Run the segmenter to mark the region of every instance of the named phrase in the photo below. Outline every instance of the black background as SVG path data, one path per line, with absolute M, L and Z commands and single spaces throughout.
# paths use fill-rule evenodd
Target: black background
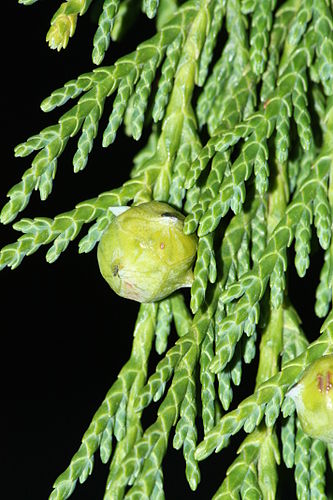
M 2 437 L 0 442 L 2 461 L 2 491 L 7 499 L 43 500 L 48 497 L 54 480 L 64 469 L 79 446 L 80 440 L 92 417 L 122 366 L 129 357 L 132 333 L 138 308 L 137 304 L 120 298 L 113 294 L 99 274 L 95 250 L 88 254 L 77 255 L 77 238 L 53 265 L 47 264 L 44 258 L 47 248 L 43 247 L 33 255 L 25 258 L 19 268 L 13 271 L 6 269 L 1 272 L 1 397 Z M 67 81 L 93 68 L 91 60 L 92 39 L 96 26 L 94 19 L 99 12 L 88 13 L 79 20 L 76 34 L 65 51 L 50 51 L 44 39 L 58 2 L 42 1 L 26 8 L 13 0 L 2 7 L 2 49 L 1 134 L 2 138 L 1 207 L 6 202 L 5 193 L 20 179 L 33 157 L 14 159 L 13 147 L 45 127 L 54 123 L 71 104 L 47 114 L 38 108 L 43 98 Z M 33 192 L 29 205 L 23 213 L 23 217 L 52 216 L 73 208 L 77 203 L 118 185 L 127 179 L 132 157 L 141 145 L 120 133 L 116 143 L 105 150 L 101 146 L 100 132 L 87 167 L 83 172 L 74 175 L 71 163 L 78 138 L 72 139 L 60 159 L 52 193 L 46 202 L 41 202 L 37 193 Z M 191 493 L 184 479 L 184 464 L 181 453 L 171 449 L 165 464 L 165 489 L 167 498 L 210 498 L 219 485 L 230 462 L 229 451 L 209 458 L 201 465 L 202 481 L 196 493 Z M 305 328 L 310 337 L 316 337 L 320 322 L 314 318 L 310 307 L 314 296 L 313 281 L 317 280 L 321 253 L 302 285 L 295 276 L 291 276 L 290 289 L 304 320 Z M 107 471 L 97 456 L 93 474 L 83 486 L 78 485 L 72 499 L 102 499 Z M 112 44 L 103 63 L 110 64 L 153 32 L 153 24 L 142 16 L 139 30 L 134 28 L 132 37 L 119 44 Z M 16 240 L 18 233 L 8 226 L 0 228 L 1 246 Z M 246 394 L 252 393 L 254 382 L 246 385 Z M 103 125 L 111 109 L 106 107 L 102 121 Z M 237 438 L 229 449 L 234 457 Z M 148 424 L 152 416 L 145 417 Z M 87 229 L 83 228 L 81 238 Z

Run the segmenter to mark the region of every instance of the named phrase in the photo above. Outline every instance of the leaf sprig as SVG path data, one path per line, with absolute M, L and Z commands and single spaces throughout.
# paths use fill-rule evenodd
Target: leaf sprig
M 99 124 L 107 103 L 111 110 L 101 143 L 108 148 L 116 139 L 120 127 L 137 142 L 148 128 L 147 141 L 135 158 L 127 181 L 121 186 L 109 186 L 95 198 L 76 204 L 73 210 L 51 217 L 23 218 L 12 226 L 23 235 L 0 251 L 0 267 L 15 267 L 42 245 L 50 245 L 46 255 L 47 262 L 54 262 L 87 224 L 91 225 L 79 242 L 79 253 L 92 251 L 114 216 L 109 207 L 143 203 L 152 199 L 168 202 L 186 213 L 184 232 L 198 234 L 199 241 L 189 304 L 179 291 L 161 302 L 141 305 L 135 328 L 132 353 L 92 421 L 67 469 L 55 482 L 51 500 L 69 498 L 78 481 L 84 482 L 92 471 L 94 456 L 99 448 L 102 463 L 111 462 L 104 498 L 163 499 L 163 461 L 169 445 L 183 450 L 186 478 L 193 491 L 200 483 L 200 462 L 213 452 L 225 449 L 234 435 L 243 430 L 247 433 L 214 498 L 275 498 L 281 457 L 288 468 L 294 468 L 297 498 L 325 498 L 325 469 L 333 466 L 333 447 L 312 439 L 303 432 L 288 392 L 312 361 L 333 352 L 333 11 L 327 0 L 302 1 L 210 0 L 144 0 L 140 7 L 149 18 L 156 17 L 157 33 L 109 66 L 100 67 L 64 84 L 41 103 L 47 113 L 75 98 L 77 102 L 53 124 L 16 147 L 15 154 L 20 158 L 35 153 L 31 166 L 8 194 L 9 200 L 1 211 L 1 222 L 10 223 L 27 205 L 33 190 L 39 190 L 42 201 L 48 199 L 61 155 L 70 139 L 78 135 L 77 150 L 72 161 L 75 173 L 85 168 L 99 133 Z M 300 279 L 306 275 L 316 250 L 324 256 L 316 293 L 315 314 L 324 320 L 319 337 L 310 344 L 303 331 L 288 290 L 289 269 L 293 264 Z M 131 0 L 104 0 L 93 44 L 93 62 L 100 65 L 110 44 L 129 26 L 128 16 L 138 11 L 138 5 Z M 48 35 L 49 45 L 59 49 L 66 46 L 75 29 L 77 19 L 87 11 L 92 0 L 66 0 L 54 15 Z M 259 362 L 257 376 L 249 395 L 236 406 L 233 399 L 246 369 L 258 352 Z M 142 412 L 153 403 L 159 403 L 154 423 L 144 430 L 141 423 Z M 160 358 L 152 374 L 148 374 L 149 357 L 153 344 Z M 171 330 L 175 329 L 179 338 L 172 344 Z M 20 0 L 27 5 L 35 0 Z

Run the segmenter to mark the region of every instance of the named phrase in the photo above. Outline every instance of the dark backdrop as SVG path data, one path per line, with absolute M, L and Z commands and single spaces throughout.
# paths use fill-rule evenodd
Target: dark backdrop
M 13 271 L 6 269 L 1 272 L 1 321 L 2 339 L 1 362 L 2 470 L 2 489 L 7 499 L 46 500 L 57 475 L 63 471 L 80 444 L 80 440 L 98 406 L 130 353 L 131 339 L 138 305 L 114 295 L 99 274 L 95 250 L 88 254 L 77 255 L 77 238 L 53 265 L 47 264 L 44 258 L 47 248 L 43 247 L 33 255 L 25 258 L 19 268 Z M 2 7 L 2 114 L 2 161 L 1 206 L 6 202 L 5 193 L 20 179 L 33 157 L 14 159 L 13 147 L 44 127 L 54 123 L 69 106 L 46 115 L 39 108 L 41 100 L 67 81 L 92 68 L 91 55 L 92 40 L 96 25 L 93 19 L 99 12 L 88 13 L 79 20 L 76 34 L 65 51 L 51 51 L 44 40 L 57 2 L 41 1 L 27 8 L 13 0 Z M 99 134 L 86 169 L 77 175 L 73 173 L 71 162 L 78 138 L 71 139 L 59 162 L 53 191 L 46 202 L 41 202 L 37 193 L 33 193 L 30 203 L 22 217 L 54 216 L 73 207 L 77 203 L 118 185 L 127 179 L 133 155 L 138 148 L 136 142 L 120 133 L 116 143 L 106 150 L 102 149 Z M 212 457 L 201 466 L 203 480 L 196 494 L 191 493 L 184 479 L 184 464 L 181 453 L 171 450 L 165 465 L 166 498 L 210 498 L 219 485 L 229 463 L 228 452 Z M 305 316 L 305 327 L 310 335 L 316 334 L 319 323 L 305 304 L 313 301 L 312 279 L 317 279 L 319 266 L 315 267 L 300 289 L 299 281 L 293 276 L 290 285 L 295 299 Z M 96 456 L 93 476 L 82 486 L 78 485 L 72 499 L 102 499 L 107 470 Z M 133 37 L 120 44 L 113 44 L 106 57 L 105 64 L 110 64 L 148 36 L 152 29 L 152 24 L 143 17 L 139 30 L 135 28 Z M 14 240 L 20 235 L 8 226 L 0 228 L 1 247 Z M 104 122 L 110 111 L 106 106 Z M 238 440 L 232 446 L 233 454 Z

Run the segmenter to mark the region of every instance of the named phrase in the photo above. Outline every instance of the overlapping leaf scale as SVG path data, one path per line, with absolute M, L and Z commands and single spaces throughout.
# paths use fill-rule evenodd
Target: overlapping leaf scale
M 176 449 L 180 449 L 183 445 L 187 434 L 189 430 L 193 425 L 193 415 L 196 415 L 196 405 L 194 404 L 194 400 L 196 392 L 196 385 L 194 380 L 190 379 L 188 384 L 184 398 L 180 407 L 179 417 L 180 417 L 175 428 L 175 432 L 173 442 L 173 447 Z
M 326 102 L 327 98 L 324 93 L 321 86 L 315 83 L 313 83 L 311 87 L 311 93 L 315 112 L 317 113 L 317 117 L 319 118 L 320 130 L 325 130 L 326 126 L 325 124 L 326 108 Z
M 176 104 L 171 112 L 178 127 L 173 127 L 165 126 L 160 139 L 160 144 L 162 153 L 161 156 L 157 156 L 157 163 L 159 167 L 159 173 L 154 186 L 153 193 L 153 198 L 160 201 L 170 202 L 174 200 L 181 210 L 182 208 L 182 201 L 185 195 L 185 175 L 193 158 L 197 156 L 198 152 L 202 147 L 200 139 L 196 129 L 195 118 L 190 104 L 184 108 L 179 109 Z M 187 200 L 184 206 L 183 211 L 187 212 L 192 210 L 191 202 L 188 203 L 189 196 L 187 196 Z M 181 89 L 183 103 L 185 99 L 184 86 L 181 82 L 179 86 Z M 167 124 L 170 123 L 170 114 L 167 120 Z M 165 156 L 165 149 L 169 150 Z
M 237 258 L 237 275 L 240 279 L 245 273 L 249 271 L 250 267 L 250 253 L 249 249 L 250 239 L 250 229 L 249 225 L 244 227 L 244 232 L 241 244 L 237 253 L 236 260 Z
M 302 146 L 304 150 L 308 150 L 313 142 L 313 138 L 311 126 L 311 121 L 310 114 L 308 110 L 307 87 L 306 68 L 303 68 L 301 72 L 297 76 L 292 93 L 292 100 L 294 112 L 293 114 L 297 126 L 299 139 Z
M 294 18 L 298 7 L 295 2 L 286 2 L 279 7 L 274 18 L 274 22 L 270 37 L 270 41 L 268 49 L 268 59 L 266 67 L 262 77 L 262 83 L 260 91 L 260 100 L 264 103 L 273 95 L 276 88 L 276 83 L 278 75 L 279 64 L 282 50 L 287 36 L 290 31 L 290 25 Z
M 207 121 L 208 128 L 210 135 L 214 135 L 217 128 L 222 126 L 226 128 L 231 128 L 237 123 L 244 119 L 248 113 L 249 103 L 252 103 L 252 109 L 256 103 L 255 79 L 252 70 L 247 70 L 243 75 L 236 75 L 236 78 L 231 77 L 229 83 L 224 92 L 220 94 L 220 98 L 216 99 L 216 100 L 211 113 Z
M 276 132 L 275 139 L 276 157 L 277 161 L 282 165 L 286 163 L 288 156 L 290 145 L 290 119 L 292 111 L 290 97 L 285 99 L 281 100 L 281 105 L 276 123 Z
M 246 437 L 238 451 L 238 455 L 237 457 L 227 471 L 226 477 L 219 488 L 213 496 L 213 500 L 222 500 L 237 499 L 239 498 L 240 490 L 248 474 L 249 468 L 256 460 L 259 454 L 260 442 L 257 437 L 258 431 Z M 252 476 L 252 484 L 254 480 Z
M 155 482 L 154 487 L 152 493 L 150 497 L 150 500 L 165 500 L 165 498 L 163 486 L 163 471 L 161 467 L 156 474 L 155 477 Z
M 240 489 L 241 498 L 248 499 L 255 497 L 260 498 L 261 492 L 259 485 L 258 477 L 257 475 L 257 471 L 253 463 L 249 465 L 248 471 Z
M 215 64 L 211 73 L 208 78 L 198 99 L 196 110 L 196 115 L 197 115 L 200 128 L 207 123 L 208 118 L 211 113 L 211 109 L 217 97 L 223 90 L 232 72 L 232 61 L 236 52 L 235 40 L 231 37 L 229 37 L 225 45 L 221 56 Z
M 130 482 L 131 486 L 124 496 L 125 500 L 133 500 L 139 498 L 150 498 L 155 499 L 154 490 L 155 490 L 157 494 L 164 496 L 163 485 L 163 480 L 161 462 L 166 450 L 165 449 L 166 445 L 164 439 L 161 437 L 155 444 L 150 454 L 146 459 L 141 472 L 135 479 Z M 106 500 L 114 498 L 114 488 L 110 487 L 106 492 L 104 499 Z
M 159 302 L 158 307 L 158 311 L 156 328 L 155 335 L 156 336 L 155 343 L 155 348 L 158 354 L 162 354 L 166 350 L 167 346 L 168 338 L 170 334 L 171 328 L 172 314 L 171 301 L 168 297 Z
M 259 318 L 257 302 L 253 303 L 248 294 L 244 294 L 242 298 L 237 305 L 223 320 L 220 328 L 223 333 L 220 337 L 216 347 L 215 355 L 211 363 L 210 368 L 214 373 L 218 373 L 223 370 L 233 357 L 237 344 L 240 340 L 245 330 L 247 330 L 250 336 L 254 331 Z
M 292 414 L 283 421 L 281 425 L 281 432 L 282 454 L 283 460 L 287 468 L 291 468 L 294 466 L 295 456 L 295 414 Z
M 209 235 L 199 239 L 197 254 L 197 257 L 194 269 L 194 280 L 191 289 L 191 311 L 195 314 L 204 301 L 208 281 L 214 284 L 216 277 L 216 265 L 213 245 L 214 241 L 212 233 Z
M 195 185 L 186 191 L 186 198 L 184 206 L 184 212 L 187 213 L 191 213 L 194 206 L 198 203 L 200 196 L 201 190 L 199 186 Z
M 324 257 L 324 262 L 320 274 L 320 280 L 316 292 L 315 313 L 320 317 L 324 317 L 327 315 L 333 296 L 333 239 L 331 236 L 330 245 L 325 252 Z M 317 225 L 319 225 L 319 218 L 324 221 L 324 225 L 321 221 L 321 226 L 324 226 L 318 234 L 322 246 L 325 246 L 327 234 L 327 224 L 330 219 L 332 224 L 333 216 L 333 162 L 331 161 L 329 186 L 328 195 L 328 201 L 326 198 L 326 188 L 325 184 L 319 187 L 321 195 L 320 198 L 322 202 L 317 203 Z M 326 134 L 331 137 L 333 126 L 332 121 L 328 118 Z M 330 141 L 327 141 L 327 153 L 329 158 L 331 155 L 331 149 L 332 145 Z M 330 207 L 330 212 L 328 211 L 327 202 Z
M 270 428 L 265 428 L 265 437 L 261 444 L 257 467 L 258 473 L 258 481 L 259 489 L 262 493 L 263 498 L 267 498 L 276 496 L 278 480 L 278 471 L 277 466 L 280 465 L 280 459 L 279 444 L 275 430 Z
M 200 372 L 201 394 L 202 411 L 201 412 L 203 426 L 205 435 L 215 424 L 215 402 L 216 396 L 214 382 L 215 376 L 209 369 L 209 365 L 212 359 L 214 351 L 214 328 L 212 323 L 207 331 L 201 347 L 200 358 Z
M 222 278 L 220 282 L 219 282 L 222 289 L 229 286 L 236 280 L 238 268 L 237 255 L 242 244 L 248 221 L 247 215 L 242 212 L 234 216 L 233 216 L 226 230 L 223 238 L 219 256 L 216 258 L 221 260 L 221 268 Z M 221 310 L 222 316 L 224 316 L 224 307 L 225 303 L 222 299 L 218 303 L 217 311 Z M 216 328 L 220 323 L 220 317 L 217 321 Z
M 236 45 L 236 49 L 238 53 L 239 61 L 242 70 L 248 62 L 248 36 L 247 29 L 248 25 L 246 17 L 242 13 L 241 6 L 241 2 L 238 0 L 232 0 L 227 2 L 227 11 L 226 15 L 227 31 L 231 37 L 235 37 Z
M 295 471 L 294 473 L 296 485 L 296 492 L 298 498 L 303 498 L 307 497 L 309 492 L 310 472 L 310 460 L 311 438 L 306 434 L 303 431 L 297 418 L 296 422 L 297 424 L 296 440 L 295 457 Z
M 317 159 L 318 155 L 318 151 L 313 148 L 307 151 L 304 151 L 303 154 L 301 153 L 302 149 L 298 144 L 297 153 L 295 172 L 294 173 L 296 177 L 295 182 L 294 194 L 298 188 L 299 189 L 308 177 L 311 171 L 312 165 Z M 292 182 L 294 183 L 294 179 Z
M 149 95 L 151 90 L 151 85 L 155 77 L 158 62 L 158 58 L 156 55 L 145 65 L 142 71 L 133 96 L 132 106 L 130 107 L 131 127 L 131 134 L 135 140 L 139 140 L 142 134 L 145 112 L 147 108 Z
M 242 0 L 241 3 L 241 12 L 246 15 L 249 14 L 251 14 L 254 10 L 256 6 L 257 0 Z
M 94 69 L 92 72 L 85 73 L 79 76 L 76 80 L 72 80 L 64 84 L 64 86 L 57 89 L 51 93 L 51 95 L 44 99 L 41 104 L 41 109 L 45 112 L 49 112 L 56 108 L 65 104 L 69 99 L 73 99 L 79 96 L 83 92 L 89 91 L 93 86 L 98 85 L 102 86 L 107 85 L 109 81 L 113 76 L 114 67 L 103 67 Z M 33 137 L 24 143 L 25 149 L 33 139 Z M 19 152 L 19 145 L 17 148 L 17 155 L 22 156 Z M 44 129 L 39 135 L 40 135 L 48 129 Z M 26 154 L 30 154 L 29 150 L 28 148 Z M 37 138 L 40 136 L 34 136 Z
M 330 305 L 332 301 L 333 291 L 333 238 L 331 244 L 330 248 L 325 253 L 324 258 L 324 262 L 320 273 L 320 277 L 318 286 L 316 292 L 315 312 L 318 317 L 324 318 L 327 314 L 329 310 Z
M 213 57 L 213 53 L 217 40 L 218 35 L 221 29 L 223 18 L 225 14 L 226 6 L 226 0 L 217 0 L 211 3 L 214 8 L 211 15 L 211 21 L 209 30 L 207 35 L 205 41 L 200 57 L 199 65 L 198 80 L 197 84 L 201 87 L 204 85 L 208 72 L 209 66 L 211 62 Z
M 253 216 L 250 223 L 251 227 L 251 258 L 253 263 L 257 262 L 260 258 L 265 250 L 267 237 L 267 204 L 264 198 L 261 198 L 258 207 Z
M 103 464 L 105 464 L 109 461 L 112 451 L 112 441 L 113 433 L 114 421 L 114 417 L 111 417 L 108 422 L 102 434 L 101 440 L 100 443 L 100 457 Z
M 278 79 L 276 92 L 269 98 L 265 108 L 266 116 L 270 119 L 277 118 L 276 112 L 280 111 L 280 107 L 276 107 L 276 98 L 278 99 L 278 103 L 281 107 L 281 102 L 282 100 L 288 111 L 288 115 L 290 115 L 290 105 L 288 100 L 294 90 L 295 85 L 298 85 L 298 91 L 303 97 L 306 90 L 305 70 L 307 66 L 310 65 L 314 54 L 314 41 L 315 35 L 313 30 L 311 27 L 306 33 L 299 46 L 298 49 L 293 52 L 284 54 L 284 59 L 280 65 L 280 74 Z M 294 105 L 295 105 L 297 94 L 294 94 Z
M 185 186 L 186 175 L 193 159 L 197 156 L 202 147 L 201 141 L 197 132 L 195 118 L 191 108 L 186 110 L 182 125 L 182 129 L 178 151 L 174 151 L 174 160 L 164 174 L 162 169 L 160 174 L 161 180 L 165 179 L 164 183 L 166 187 L 161 186 L 162 189 L 156 190 L 161 200 L 167 201 L 187 213 L 192 212 L 194 206 L 198 200 L 200 189 L 197 185 L 191 190 L 186 193 Z M 187 193 L 185 204 L 183 205 L 183 199 Z
M 313 11 L 314 27 L 317 38 L 316 42 L 316 68 L 320 80 L 324 88 L 325 94 L 329 96 L 333 94 L 332 76 L 333 72 L 333 16 L 332 11 L 324 0 L 317 0 L 313 2 Z
M 190 213 L 185 222 L 185 232 L 190 233 L 195 230 L 201 217 L 205 212 L 210 202 L 216 195 L 226 169 L 228 170 L 230 152 L 226 153 L 219 153 L 214 156 L 211 169 L 206 182 L 199 199 L 199 203 L 194 205 Z M 246 82 L 234 91 L 232 84 L 230 89 L 232 96 L 227 96 L 223 101 L 222 106 L 216 105 L 221 115 L 223 126 L 232 128 L 240 119 L 246 104 L 248 102 L 253 82 L 251 78 L 245 78 L 240 82 Z M 196 178 L 206 166 L 208 159 L 201 155 L 190 173 Z M 218 117 L 214 122 L 221 123 Z M 208 158 L 210 157 L 209 146 L 208 144 Z M 189 179 L 187 179 L 187 184 L 190 184 Z
M 223 371 L 219 372 L 217 375 L 218 389 L 218 394 L 223 410 L 227 411 L 229 408 L 233 398 L 233 391 L 231 383 L 231 376 L 229 368 L 225 367 Z
M 170 19 L 175 13 L 179 7 L 178 1 L 174 0 L 159 0 L 159 7 L 157 11 L 157 15 L 156 22 L 157 29 L 159 29 L 170 20 Z
M 314 218 L 314 223 L 316 228 L 319 241 L 321 247 L 325 250 L 328 250 L 331 238 L 332 216 L 332 207 L 331 207 L 328 199 L 327 186 L 324 180 L 323 184 L 318 185 L 317 191 L 314 200 L 313 204 Z
M 101 63 L 108 48 L 110 43 L 111 33 L 114 24 L 115 18 L 119 8 L 120 0 L 104 0 L 102 12 L 100 15 L 98 22 L 98 27 L 94 36 L 93 43 L 93 47 L 92 58 L 93 62 L 97 65 Z
M 308 342 L 300 326 L 300 320 L 294 308 L 289 304 L 283 309 L 283 350 L 281 358 L 282 362 L 282 369 L 290 361 L 301 354 L 308 347 Z M 295 414 L 291 411 L 289 415 L 282 421 L 281 426 L 282 455 L 285 463 L 288 468 L 292 468 L 294 466 L 295 458 L 295 431 L 296 419 Z M 294 406 L 292 400 L 289 398 L 288 400 L 292 406 Z
M 108 120 L 108 124 L 103 134 L 103 147 L 107 147 L 114 142 L 118 129 L 122 123 L 128 103 L 133 91 L 135 82 L 138 77 L 138 70 L 130 64 L 124 63 L 128 71 L 126 77 L 120 80 L 117 94 L 113 103 L 113 108 Z
M 168 47 L 166 53 L 166 57 L 161 69 L 161 75 L 158 82 L 158 86 L 155 98 L 152 112 L 152 116 L 155 123 L 161 120 L 164 116 L 166 107 L 168 103 L 173 84 L 174 79 L 181 53 L 183 41 L 182 33 L 180 33 Z
M 287 165 L 288 180 L 289 190 L 290 194 L 293 194 L 297 185 L 297 180 L 299 175 L 300 169 L 301 159 L 299 153 L 296 158 L 292 159 L 289 159 Z
M 107 228 L 114 217 L 113 213 L 109 210 L 107 210 L 103 213 L 97 218 L 95 223 L 90 227 L 88 232 L 86 236 L 85 236 L 80 240 L 78 245 L 79 249 L 79 253 L 86 253 L 90 252 L 94 248 L 96 244 L 100 239 L 102 235 Z
M 102 92 L 102 96 L 97 94 L 95 103 L 91 110 L 87 115 L 83 122 L 81 135 L 78 141 L 78 147 L 76 152 L 73 158 L 73 162 L 74 172 L 76 173 L 84 169 L 88 161 L 88 156 L 91 151 L 93 147 L 93 142 L 97 135 L 99 121 L 102 115 L 104 106 L 105 96 Z
M 290 45 L 295 48 L 303 36 L 312 17 L 313 4 L 312 0 L 306 0 L 301 3 L 298 11 L 290 27 L 288 35 L 287 40 L 288 45 Z
M 53 160 L 45 171 L 38 179 L 35 189 L 39 189 L 40 195 L 41 200 L 46 200 L 50 193 L 51 193 L 53 185 L 53 181 L 55 177 L 57 166 L 57 160 Z
M 180 407 L 180 418 L 176 426 L 173 442 L 173 446 L 177 449 L 183 448 L 183 453 L 186 465 L 185 472 L 187 480 L 192 490 L 196 490 L 197 486 L 200 481 L 200 473 L 197 461 L 194 457 L 197 439 L 197 431 L 195 421 L 197 415 L 196 394 L 196 385 L 194 377 L 190 377 L 188 381 L 187 389 L 184 398 Z
M 290 304 L 286 304 L 283 311 L 283 351 L 281 355 L 282 367 L 283 368 L 285 364 L 301 354 L 308 347 L 308 342 L 301 328 L 300 324 L 301 322 L 295 310 Z
M 220 401 L 224 410 L 226 411 L 228 410 L 233 399 L 234 393 L 232 385 L 239 386 L 241 382 L 242 372 L 243 355 L 241 343 L 236 346 L 235 352 L 231 361 L 227 365 L 222 372 L 217 373 L 218 389 L 218 393 Z M 219 335 L 224 334 L 221 331 Z M 219 336 L 216 340 L 219 341 Z
M 183 202 L 186 192 L 184 186 L 186 175 L 189 168 L 191 164 L 191 146 L 185 142 L 180 145 L 173 167 L 173 173 L 172 180 L 169 191 L 169 197 L 168 202 L 181 210 Z
M 264 0 L 257 3 L 252 15 L 251 31 L 250 36 L 250 59 L 253 72 L 258 76 L 262 74 L 265 68 L 267 57 L 267 49 L 269 42 L 269 36 L 272 24 L 272 14 L 276 4 L 276 0 Z
M 159 4 L 159 0 L 143 0 L 142 5 L 142 9 L 150 19 L 154 17 L 155 17 L 156 14 L 158 9 Z
M 257 335 L 256 331 L 249 337 L 245 336 L 245 338 L 243 335 L 242 341 L 242 345 L 243 357 L 244 361 L 246 364 L 250 364 L 253 360 L 255 358 L 257 347 L 256 343 L 257 341 Z
M 123 393 L 123 394 L 114 417 L 114 435 L 118 442 L 125 438 L 126 432 L 126 420 L 127 414 L 126 416 L 128 405 L 128 391 L 125 391 L 125 387 Z
M 73 36 L 75 32 L 77 19 L 78 15 L 82 16 L 88 9 L 92 2 L 92 0 L 67 0 L 62 3 L 54 15 L 51 20 L 51 26 L 46 36 L 46 41 L 48 41 L 50 48 L 60 50 L 67 47 L 69 37 Z
M 190 312 L 185 303 L 184 297 L 181 292 L 177 292 L 170 297 L 173 319 L 177 334 L 180 337 L 182 337 L 188 333 L 191 327 L 192 323 L 192 316 Z
M 325 487 L 326 457 L 325 455 L 326 451 L 326 447 L 325 443 L 317 439 L 312 441 L 311 447 L 310 470 L 310 494 L 312 498 L 325 499 L 326 496 L 325 491 Z
M 156 151 L 158 140 L 158 133 L 156 127 L 153 127 L 151 134 L 150 134 L 146 143 L 138 153 L 134 156 L 133 161 L 133 166 L 130 172 L 130 178 L 139 177 L 143 172 L 143 171 L 147 169 L 148 160 L 152 158 Z
M 158 469 L 166 450 L 167 442 L 167 437 L 171 429 L 172 421 L 166 418 L 163 412 L 161 417 L 156 423 L 149 427 L 141 438 L 134 445 L 127 456 L 115 466 L 113 462 L 108 481 L 105 496 L 107 498 L 123 498 L 127 484 L 133 484 L 140 496 L 142 495 L 142 489 L 150 493 L 153 491 L 154 483 L 154 473 Z M 180 404 L 180 400 L 177 397 L 175 404 Z M 169 415 L 174 408 L 170 407 Z
M 261 141 L 261 146 L 258 150 L 254 162 L 254 167 L 253 169 L 255 177 L 255 187 L 258 193 L 263 196 L 267 192 L 269 184 L 269 176 L 270 172 L 268 163 L 268 159 L 269 153 L 267 141 L 263 137 Z M 258 140 L 260 136 L 256 138 Z
M 312 233 L 311 229 L 312 219 L 312 212 L 311 205 L 303 208 L 304 209 L 295 232 L 295 265 L 297 272 L 300 277 L 304 277 L 307 270 L 310 264 L 310 260 L 309 256 L 311 248 L 311 237 Z
M 63 48 L 66 48 L 70 37 L 74 35 L 76 29 L 77 19 L 81 7 L 78 1 L 68 0 L 62 3 L 51 19 L 51 25 L 46 36 L 46 39 L 51 49 L 55 49 L 59 51 Z
M 285 248 L 279 252 L 278 252 L 275 265 L 270 276 L 271 303 L 274 309 L 278 309 L 281 305 L 283 301 L 284 293 L 285 288 L 286 284 L 285 274 L 287 269 L 287 253 Z
M 136 359 L 136 363 L 141 365 L 141 369 L 138 371 L 128 395 L 124 390 L 124 395 L 116 414 L 116 420 L 119 414 L 119 419 L 118 436 L 115 431 L 115 435 L 119 440 L 112 458 L 109 475 L 107 479 L 107 484 L 105 496 L 106 499 L 112 498 L 112 489 L 109 488 L 111 479 L 119 466 L 122 462 L 127 453 L 142 436 L 141 416 L 141 412 L 135 412 L 133 408 L 133 402 L 137 393 L 145 382 L 147 367 L 147 362 L 153 338 L 151 336 L 155 328 L 155 322 L 150 325 L 151 326 L 142 324 L 142 327 L 147 329 L 148 338 L 141 338 L 133 351 L 133 360 Z M 157 309 L 157 305 L 155 303 L 153 312 L 148 310 L 148 317 L 150 315 L 152 320 L 155 321 Z M 145 319 L 145 305 L 140 308 L 139 314 Z M 142 331 L 136 329 L 133 335 L 142 337 Z M 127 408 L 122 407 L 124 399 L 126 402 Z M 145 345 L 145 341 L 149 341 L 149 346 Z

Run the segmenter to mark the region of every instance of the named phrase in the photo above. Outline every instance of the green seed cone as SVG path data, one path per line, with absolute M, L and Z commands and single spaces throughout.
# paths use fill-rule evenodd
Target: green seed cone
M 313 438 L 317 438 L 328 443 L 333 443 L 333 355 L 329 355 L 322 357 L 310 365 L 299 382 L 288 394 L 295 402 L 296 407 L 299 420 L 304 431 Z
M 195 235 L 185 235 L 183 231 L 184 215 L 165 203 L 152 201 L 131 208 L 114 219 L 102 237 L 98 247 L 98 261 L 101 273 L 112 289 L 120 296 L 140 302 L 151 302 L 161 300 L 179 288 L 191 286 L 193 281 L 192 265 L 194 261 L 197 247 L 197 239 Z

